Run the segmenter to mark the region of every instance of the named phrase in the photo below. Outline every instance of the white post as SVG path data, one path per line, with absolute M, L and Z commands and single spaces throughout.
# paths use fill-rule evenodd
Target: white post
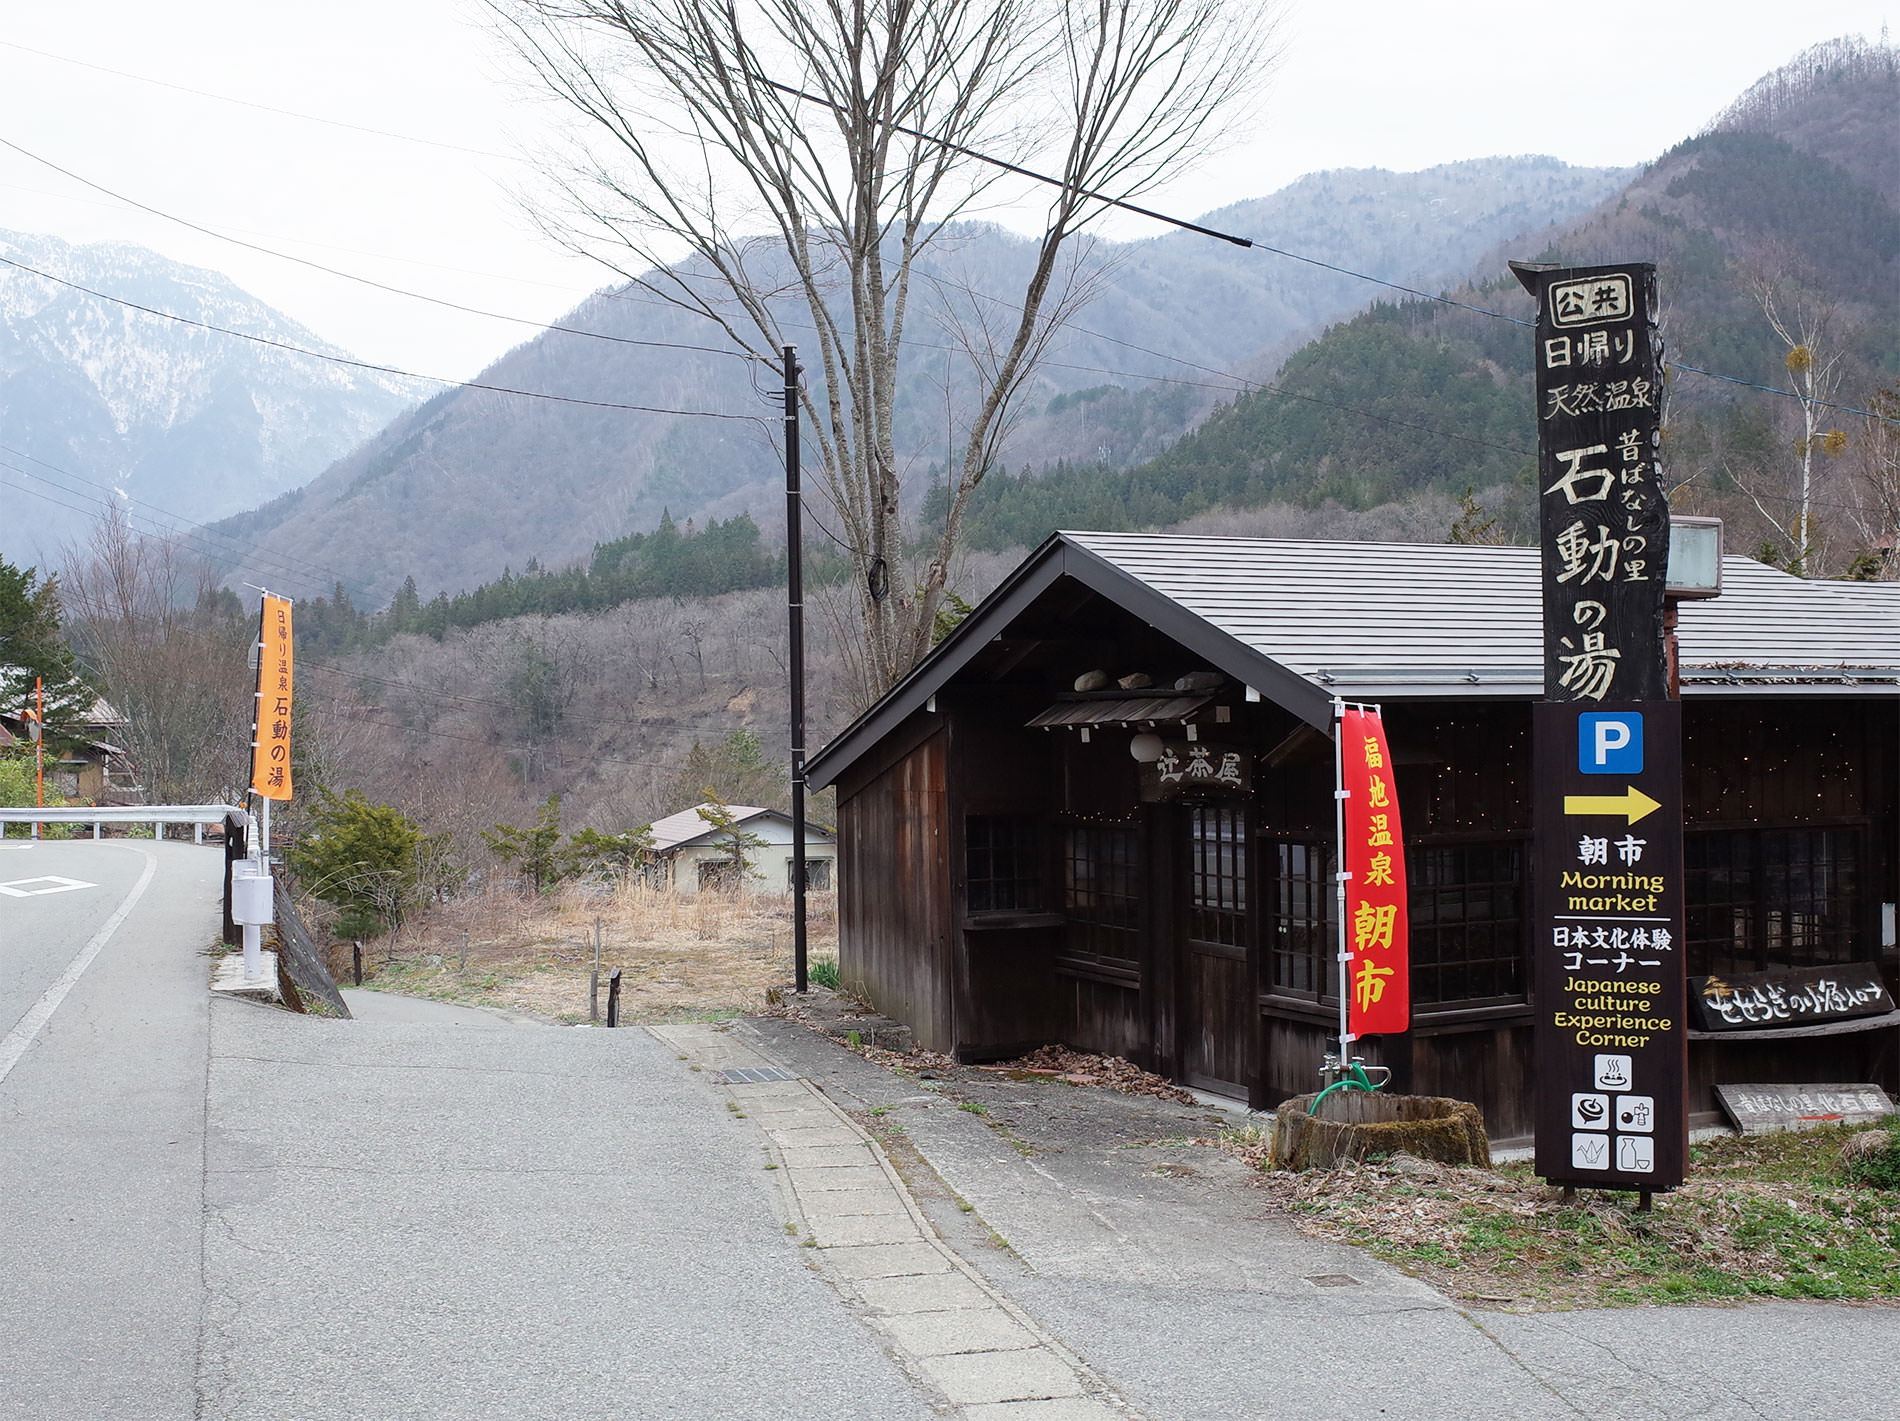
M 261 960 L 261 925 L 248 923 L 242 926 L 242 941 L 244 977 L 248 981 L 254 981 L 262 975 Z

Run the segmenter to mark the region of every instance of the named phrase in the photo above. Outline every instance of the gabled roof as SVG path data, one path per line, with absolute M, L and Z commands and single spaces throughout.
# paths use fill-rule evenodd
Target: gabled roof
M 1219 670 L 1318 727 L 1326 725 L 1333 696 L 1370 700 L 1472 698 L 1534 699 L 1542 695 L 1542 617 L 1537 548 L 1214 538 L 1170 535 L 1061 532 L 1035 551 L 898 685 L 810 760 L 811 784 L 828 785 L 867 749 L 921 707 L 1056 581 L 1071 578 L 1153 626 Z M 1900 597 L 1881 585 L 1805 581 L 1741 557 L 1728 557 L 1721 598 L 1680 603 L 1678 634 L 1684 694 L 1900 694 Z
M 678 812 L 654 821 L 650 827 L 656 852 L 666 852 L 701 843 L 710 843 L 719 831 L 700 816 L 698 809 L 712 807 L 708 804 Z M 728 804 L 727 810 L 738 825 L 769 820 L 791 826 L 791 816 L 775 809 Z M 806 827 L 808 842 L 830 842 L 833 834 L 823 826 L 808 820 Z

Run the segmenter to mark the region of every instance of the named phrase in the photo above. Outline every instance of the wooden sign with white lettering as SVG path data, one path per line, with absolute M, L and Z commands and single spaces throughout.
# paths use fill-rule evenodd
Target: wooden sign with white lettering
M 1713 975 L 1690 978 L 1689 991 L 1697 1028 L 1704 1031 L 1739 1032 L 1764 1029 L 1797 1027 L 1893 1012 L 1896 1007 L 1872 963 L 1856 963 L 1824 968 L 1794 969 L 1768 973 Z

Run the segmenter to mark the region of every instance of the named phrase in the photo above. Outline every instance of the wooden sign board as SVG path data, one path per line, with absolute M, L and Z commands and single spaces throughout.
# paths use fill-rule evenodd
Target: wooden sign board
M 1894 1012 L 1895 1006 L 1872 963 L 1854 963 L 1825 968 L 1796 969 L 1769 973 L 1713 975 L 1690 978 L 1689 993 L 1696 1025 L 1699 1030 L 1744 1033 L 1751 1030 L 1808 1026 Z
M 1545 652 L 1544 698 L 1550 700 L 1653 700 L 1668 696 L 1663 627 L 1669 532 L 1668 507 L 1659 465 L 1663 383 L 1654 265 L 1639 263 L 1558 270 L 1512 265 L 1538 302 L 1535 353 Z
M 1644 1191 L 1672 1189 L 1683 1181 L 1687 1155 L 1686 1054 L 1679 701 L 1631 704 L 1539 703 L 1532 707 L 1536 853 L 1532 881 L 1536 1092 L 1535 1171 L 1551 1183 Z
M 1896 1113 L 1893 1101 L 1875 1084 L 1717 1084 L 1714 1089 L 1724 1110 L 1744 1136 L 1813 1128 L 1821 1125 L 1874 1123 Z
M 1141 799 L 1145 802 L 1162 802 L 1186 797 L 1243 796 L 1251 790 L 1252 756 L 1233 747 L 1166 737 L 1158 760 L 1140 766 Z

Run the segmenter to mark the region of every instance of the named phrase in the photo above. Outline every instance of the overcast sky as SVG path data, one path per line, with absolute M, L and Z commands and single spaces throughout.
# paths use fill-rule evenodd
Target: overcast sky
M 533 229 L 516 196 L 533 178 L 519 156 L 544 146 L 549 114 L 523 87 L 470 0 L 332 0 L 294 7 L 249 0 L 92 0 L 86 5 L 12 5 L 0 47 L 0 138 L 128 198 L 248 240 L 442 298 L 546 322 L 608 279 L 600 268 L 559 251 Z M 1308 171 L 1354 165 L 1406 170 L 1499 153 L 1546 153 L 1576 164 L 1640 164 L 1695 131 L 1751 83 L 1807 46 L 1845 33 L 1877 38 L 1899 0 L 1602 0 L 1588 7 L 1485 0 L 1291 0 L 1284 58 L 1260 119 L 1218 156 L 1143 201 L 1187 216 L 1273 190 Z M 79 241 L 129 240 L 229 274 L 244 287 L 360 357 L 427 374 L 464 379 L 532 331 L 387 295 L 226 244 L 132 209 L 15 152 L 0 147 L 0 227 Z M 284 117 L 234 100 L 310 115 Z M 1147 235 L 1150 229 L 1129 223 L 1117 235 Z

